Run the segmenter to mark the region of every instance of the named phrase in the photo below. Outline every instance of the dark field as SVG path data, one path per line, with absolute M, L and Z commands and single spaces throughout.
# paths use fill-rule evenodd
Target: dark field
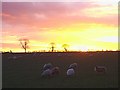
M 118 52 L 80 52 L 62 53 L 62 51 L 60 56 L 60 54 L 56 52 L 57 53 L 36 53 L 39 55 L 33 56 L 33 53 L 25 54 L 16 53 L 12 54 L 6 53 L 7 54 L 2 54 L 2 88 L 118 88 Z M 40 77 L 42 68 L 45 63 L 49 63 L 50 62 L 55 66 L 59 66 L 61 72 L 59 76 L 57 76 L 50 78 L 42 78 Z M 69 65 L 70 64 L 75 62 L 78 63 L 78 67 L 75 76 L 70 78 L 66 77 L 66 71 Z M 95 73 L 94 70 L 95 65 L 103 65 L 107 67 L 107 71 L 106 74 L 102 75 L 98 74 Z M 9 59 L 7 58 L 14 55 L 17 56 L 23 56 L 16 59 Z

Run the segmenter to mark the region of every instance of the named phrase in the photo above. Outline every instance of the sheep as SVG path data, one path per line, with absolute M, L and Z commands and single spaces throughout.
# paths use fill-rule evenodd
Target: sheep
M 41 77 L 52 77 L 59 74 L 60 72 L 59 67 L 54 67 L 51 69 L 47 69 L 42 72 Z
M 48 63 L 43 66 L 43 71 L 47 69 L 52 69 L 53 65 L 50 63 Z
M 75 72 L 73 68 L 69 69 L 67 71 L 67 76 L 72 76 L 76 73 Z
M 59 67 L 54 67 L 50 70 L 52 70 L 52 75 L 57 75 L 61 72 L 60 71 Z
M 106 69 L 107 70 L 105 66 L 95 66 L 94 69 L 95 72 L 100 73 L 106 73 Z
M 72 69 L 70 68 L 76 69 L 77 65 L 77 63 L 74 63 L 70 64 L 68 69 Z
M 47 69 L 43 71 L 41 75 L 41 77 L 51 77 L 52 73 L 52 70 L 51 69 Z

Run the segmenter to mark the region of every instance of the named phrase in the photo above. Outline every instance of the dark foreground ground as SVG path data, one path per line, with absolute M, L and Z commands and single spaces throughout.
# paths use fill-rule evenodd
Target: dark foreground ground
M 118 86 L 118 52 L 91 52 L 87 53 L 83 52 L 71 53 L 64 53 L 60 52 L 62 53 L 37 53 L 37 54 L 33 56 L 33 53 L 26 54 L 26 55 L 21 53 L 7 54 L 9 53 L 3 54 L 2 55 L 2 88 L 117 88 Z M 42 78 L 40 77 L 41 71 L 42 68 L 45 63 L 49 63 L 50 62 L 55 66 L 59 66 L 61 71 L 60 75 L 55 77 L 49 78 Z M 66 77 L 66 71 L 69 65 L 69 64 L 73 63 L 74 62 L 78 63 L 78 67 L 75 76 L 71 78 Z M 94 66 L 96 65 L 103 65 L 107 67 L 107 73 L 103 75 L 96 74 L 94 71 Z M 16 59 L 10 59 L 11 56 L 23 56 Z

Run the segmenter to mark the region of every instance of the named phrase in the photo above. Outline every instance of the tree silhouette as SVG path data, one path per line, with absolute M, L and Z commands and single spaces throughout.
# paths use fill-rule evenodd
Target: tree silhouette
M 68 50 L 67 48 L 70 46 L 67 44 L 63 44 L 62 46 L 64 49 L 66 53 Z
M 27 39 L 19 39 L 20 43 L 22 47 L 25 51 L 25 54 L 28 47 L 29 40 Z
M 10 53 L 12 53 L 12 50 L 10 50 Z
M 50 47 L 52 50 L 53 53 L 55 47 L 55 43 L 53 42 L 50 43 L 51 47 Z

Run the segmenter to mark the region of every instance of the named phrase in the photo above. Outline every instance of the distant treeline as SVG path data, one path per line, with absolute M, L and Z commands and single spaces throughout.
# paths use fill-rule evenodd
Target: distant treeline
M 110 51 L 112 50 L 108 51 L 75 51 L 63 52 L 26 52 L 26 54 L 29 53 L 73 53 L 86 52 L 120 52 L 119 50 L 115 51 Z M 21 54 L 25 52 L 0 52 L 4 54 L 6 53 L 10 53 L 8 54 L 13 53 L 21 53 Z

